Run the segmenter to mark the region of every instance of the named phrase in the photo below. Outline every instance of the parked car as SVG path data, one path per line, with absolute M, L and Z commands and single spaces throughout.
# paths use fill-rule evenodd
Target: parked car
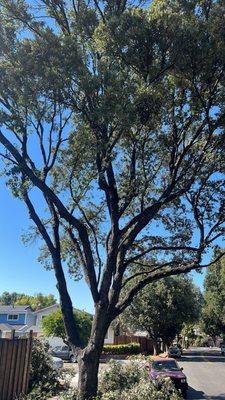
M 160 388 L 160 377 L 169 377 L 172 381 L 176 389 L 180 390 L 182 394 L 183 398 L 187 399 L 187 394 L 188 386 L 187 379 L 184 373 L 183 372 L 183 368 L 180 368 L 176 360 L 168 358 L 164 358 L 166 359 L 161 359 L 153 361 L 150 371 L 150 377 L 154 384 L 157 388 Z
M 57 370 L 62 368 L 63 366 L 63 360 L 60 358 L 56 357 L 52 357 L 52 363 L 53 369 Z
M 177 346 L 171 346 L 168 351 L 168 357 L 180 358 L 181 356 L 181 352 L 180 348 L 176 345 Z
M 70 346 L 63 345 L 61 346 L 57 346 L 53 348 L 50 350 L 50 354 L 55 357 L 57 357 L 63 360 L 69 361 L 73 363 L 74 363 L 78 360 L 77 359 L 69 347 Z
M 221 345 L 221 355 L 225 355 L 225 345 L 223 342 Z
M 180 349 L 182 355 L 183 353 L 183 349 L 181 344 L 176 342 L 175 341 L 172 345 L 173 347 L 176 346 Z

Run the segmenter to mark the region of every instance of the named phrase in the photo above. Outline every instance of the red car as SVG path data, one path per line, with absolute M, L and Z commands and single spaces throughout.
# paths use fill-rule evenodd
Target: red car
M 159 358 L 161 359 L 157 359 L 152 363 L 150 373 L 150 377 L 156 386 L 157 387 L 159 387 L 160 383 L 159 384 L 158 378 L 163 377 L 169 377 L 172 381 L 176 389 L 178 389 L 181 391 L 183 398 L 186 398 L 187 396 L 188 385 L 186 376 L 183 372 L 183 368 L 180 368 L 178 364 L 175 360 L 171 358 L 167 358 L 163 359 Z

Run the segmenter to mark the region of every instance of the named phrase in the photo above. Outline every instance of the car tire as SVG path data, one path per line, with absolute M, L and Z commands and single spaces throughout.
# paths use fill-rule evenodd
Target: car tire
M 76 363 L 76 361 L 77 361 L 75 356 L 73 355 L 71 355 L 70 358 L 70 362 L 72 363 Z

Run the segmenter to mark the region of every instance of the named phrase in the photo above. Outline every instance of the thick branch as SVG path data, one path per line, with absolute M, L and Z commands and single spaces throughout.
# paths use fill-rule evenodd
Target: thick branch
M 63 315 L 66 330 L 69 343 L 79 348 L 81 346 L 81 342 L 75 321 L 73 315 L 73 308 L 71 300 L 67 290 L 67 286 L 65 277 L 61 262 L 60 246 L 59 229 L 59 222 L 55 210 L 51 209 L 54 217 L 53 230 L 54 235 L 55 245 L 53 243 L 44 225 L 37 214 L 31 201 L 26 190 L 23 190 L 23 196 L 24 200 L 28 208 L 31 219 L 33 220 L 37 227 L 47 246 L 52 258 L 55 274 L 57 281 L 57 287 L 59 291 L 61 307 Z
M 46 183 L 39 178 L 37 174 L 28 166 L 23 158 L 13 144 L 5 137 L 0 130 L 0 141 L 16 160 L 18 163 L 21 170 L 31 181 L 37 188 L 39 188 L 44 195 L 46 197 L 55 205 L 59 213 L 60 217 L 64 218 L 69 224 L 77 229 L 82 244 L 85 257 L 86 261 L 87 271 L 86 271 L 89 278 L 89 284 L 92 295 L 95 302 L 99 301 L 99 296 L 97 286 L 97 281 L 94 266 L 94 262 L 91 247 L 87 230 L 84 224 L 76 218 L 70 214 L 59 198 L 49 187 Z
M 187 273 L 195 269 L 199 269 L 206 268 L 214 264 L 222 258 L 225 254 L 223 251 L 218 257 L 208 264 L 202 265 L 201 266 L 197 259 L 190 263 L 182 265 L 178 263 L 174 263 L 175 267 L 155 272 L 151 273 L 146 277 L 140 281 L 133 287 L 131 289 L 128 293 L 124 300 L 117 304 L 115 314 L 117 316 L 125 310 L 130 304 L 135 296 L 147 285 L 153 282 L 164 278 L 168 276 L 177 275 Z

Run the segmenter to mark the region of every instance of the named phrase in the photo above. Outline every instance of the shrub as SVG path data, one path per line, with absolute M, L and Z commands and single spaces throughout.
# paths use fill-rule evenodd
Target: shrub
M 140 344 L 138 343 L 128 343 L 130 344 L 112 345 L 104 345 L 103 350 L 103 354 L 128 354 L 128 355 L 132 354 L 136 354 L 140 353 Z
M 58 379 L 58 372 L 53 369 L 51 357 L 48 353 L 49 345 L 38 340 L 33 340 L 32 354 L 31 365 L 29 385 L 29 391 L 30 393 L 26 396 L 21 396 L 19 400 L 44 400 L 57 393 L 60 388 L 60 385 Z

